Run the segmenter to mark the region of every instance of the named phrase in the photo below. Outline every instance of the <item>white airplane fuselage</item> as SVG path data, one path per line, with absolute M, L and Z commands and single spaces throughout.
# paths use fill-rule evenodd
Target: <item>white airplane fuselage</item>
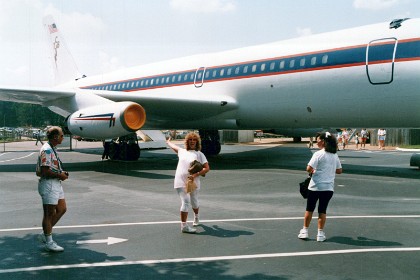
M 157 129 L 180 128 L 221 129 L 257 129 L 335 127 L 420 127 L 420 19 L 409 19 L 396 29 L 390 29 L 388 24 L 379 24 L 305 37 L 257 46 L 210 54 L 199 55 L 151 64 L 79 80 L 75 86 L 85 90 L 96 90 L 95 94 L 114 101 L 133 100 L 144 107 L 147 117 L 144 127 Z M 137 101 L 144 94 L 184 99 L 187 104 L 189 96 L 214 97 L 215 101 L 226 96 L 231 97 L 235 103 L 231 109 L 217 111 L 201 116 L 200 108 L 185 110 L 182 103 L 172 105 Z
M 40 104 L 66 117 L 67 127 L 71 133 L 87 138 L 106 139 L 127 135 L 139 129 L 195 129 L 213 131 L 227 129 L 249 130 L 254 129 L 284 130 L 310 133 L 313 128 L 327 129 L 345 127 L 420 128 L 420 19 L 402 19 L 398 28 L 391 28 L 388 22 L 293 39 L 262 45 L 176 59 L 121 70 L 111 73 L 77 79 L 77 73 L 58 26 L 52 17 L 46 16 L 43 21 L 49 36 L 56 81 L 70 81 L 54 88 L 12 88 L 0 87 L 0 100 Z

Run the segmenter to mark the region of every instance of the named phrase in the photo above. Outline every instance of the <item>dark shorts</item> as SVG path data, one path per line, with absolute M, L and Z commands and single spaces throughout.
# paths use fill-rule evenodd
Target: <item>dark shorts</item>
M 329 202 L 332 197 L 334 193 L 333 191 L 310 191 L 309 189 L 309 192 L 307 202 L 306 211 L 313 212 L 314 212 L 316 205 L 319 199 L 318 212 L 319 213 L 321 213 L 326 214 L 326 212 Z

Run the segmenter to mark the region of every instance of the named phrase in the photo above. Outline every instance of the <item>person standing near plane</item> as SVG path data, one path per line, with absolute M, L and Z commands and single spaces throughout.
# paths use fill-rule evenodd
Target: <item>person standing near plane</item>
M 40 142 L 42 146 L 44 144 L 41 138 L 41 130 L 38 130 L 37 134 L 36 135 L 36 147 L 38 144 L 38 142 Z
M 191 204 L 194 214 L 194 219 L 193 226 L 199 226 L 199 203 L 198 196 L 200 188 L 200 176 L 204 176 L 210 169 L 208 162 L 205 156 L 201 151 L 201 140 L 199 135 L 193 132 L 186 134 L 184 144 L 184 148 L 179 147 L 170 141 L 170 136 L 167 140 L 168 146 L 177 154 L 179 159 L 176 171 L 174 183 L 174 187 L 178 194 L 181 200 L 180 216 L 181 218 L 181 231 L 184 233 L 196 233 L 196 229 L 191 227 L 187 224 L 188 212 Z M 200 172 L 190 175 L 188 171 L 190 163 L 195 160 L 199 161 L 203 165 L 203 169 Z M 189 176 L 191 175 L 197 187 L 197 189 L 190 193 L 186 193 L 185 187 Z
M 378 137 L 379 145 L 379 149 L 384 150 L 385 150 L 385 144 L 386 134 L 386 130 L 381 128 L 378 131 Z
M 37 177 L 40 177 L 38 184 L 38 191 L 42 199 L 43 207 L 43 218 L 42 222 L 43 232 L 37 237 L 44 244 L 47 251 L 58 252 L 64 251 L 63 247 L 59 246 L 52 238 L 52 228 L 61 218 L 67 210 L 66 203 L 62 186 L 61 181 L 68 179 L 68 172 L 64 171 L 56 150 L 56 146 L 62 143 L 64 137 L 61 127 L 54 126 L 47 129 L 47 134 L 48 142 L 43 145 L 39 152 L 36 170 Z
M 342 174 L 342 167 L 337 153 L 338 147 L 336 138 L 328 132 L 319 134 L 316 138 L 317 144 L 320 150 L 314 153 L 306 168 L 308 173 L 313 174 L 309 186 L 309 193 L 308 195 L 303 227 L 299 233 L 298 238 L 303 239 L 307 239 L 309 235 L 308 230 L 317 203 L 319 200 L 318 209 L 318 228 L 317 241 L 322 242 L 326 239 L 324 228 L 326 221 L 326 212 L 329 202 L 333 195 L 334 191 L 334 184 L 335 174 Z
M 364 127 L 361 131 L 361 149 L 365 149 L 365 147 L 367 139 L 367 131 Z

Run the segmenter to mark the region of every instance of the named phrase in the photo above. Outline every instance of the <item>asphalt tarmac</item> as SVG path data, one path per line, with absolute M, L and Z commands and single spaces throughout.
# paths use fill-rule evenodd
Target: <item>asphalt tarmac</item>
M 306 202 L 298 193 L 298 183 L 304 180 L 306 165 L 315 149 L 308 149 L 304 143 L 298 144 L 286 141 L 257 141 L 249 144 L 223 145 L 221 154 L 209 159 L 211 170 L 202 181 L 200 214 L 201 222 L 196 235 L 180 233 L 179 216 L 180 201 L 172 187 L 178 157 L 170 150 L 142 150 L 141 158 L 135 162 L 101 161 L 102 143 L 78 142 L 71 152 L 65 144 L 58 150 L 66 170 L 70 171 L 70 179 L 64 182 L 68 211 L 54 229 L 54 240 L 66 250 L 62 253 L 47 253 L 36 237 L 41 231 L 42 207 L 38 193 L 35 166 L 39 146 L 35 146 L 35 142 L 0 144 L 0 279 L 238 279 L 420 279 L 420 169 L 408 166 L 412 152 L 389 149 L 382 152 L 376 149 L 339 151 L 344 173 L 336 176 L 336 190 L 328 209 L 328 217 L 325 229 L 327 241 L 316 242 L 316 218 L 312 221 L 307 242 L 299 239 L 297 235 L 302 226 Z

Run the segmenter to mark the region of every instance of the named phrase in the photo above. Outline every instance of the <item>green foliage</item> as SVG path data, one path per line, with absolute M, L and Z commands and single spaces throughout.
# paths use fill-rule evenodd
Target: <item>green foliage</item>
M 54 113 L 47 108 L 39 105 L 20 103 L 14 103 L 10 102 L 0 101 L 0 127 L 4 126 L 9 127 L 44 127 L 48 125 L 62 125 L 64 122 L 64 118 L 61 116 Z

